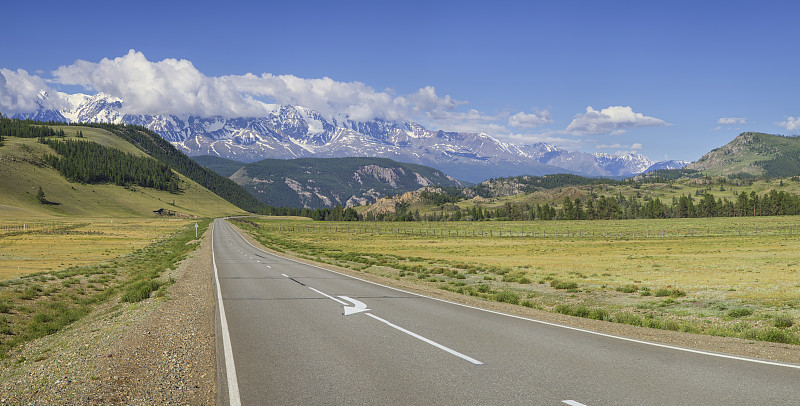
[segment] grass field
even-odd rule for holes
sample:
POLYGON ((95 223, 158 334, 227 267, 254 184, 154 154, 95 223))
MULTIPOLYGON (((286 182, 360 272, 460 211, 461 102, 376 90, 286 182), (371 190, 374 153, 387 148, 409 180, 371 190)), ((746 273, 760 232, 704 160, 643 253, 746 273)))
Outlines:
POLYGON ((504 301, 556 312, 653 327, 782 342, 800 343, 796 322, 800 313, 800 217, 727 218, 664 220, 444 223, 317 223, 256 220, 254 225, 243 223, 266 245, 305 257, 391 278, 406 280, 490 300, 504 301))
MULTIPOLYGON (((24 224, 0 223, 0 331, 0 358, 6 357, 11 349, 25 342, 54 333, 112 299, 123 302, 116 307, 150 298, 151 294, 164 295, 172 282, 167 272, 200 244, 195 238, 194 221, 153 219, 74 219, 70 221, 33 222, 24 224)), ((201 235, 206 229, 210 220, 198 220, 201 235)))
POLYGON ((59 220, 0 221, 0 281, 33 273, 63 270, 67 268, 99 264, 110 261, 160 240, 180 229, 190 229, 196 221, 187 219, 147 218, 76 218, 68 220, 59 220))

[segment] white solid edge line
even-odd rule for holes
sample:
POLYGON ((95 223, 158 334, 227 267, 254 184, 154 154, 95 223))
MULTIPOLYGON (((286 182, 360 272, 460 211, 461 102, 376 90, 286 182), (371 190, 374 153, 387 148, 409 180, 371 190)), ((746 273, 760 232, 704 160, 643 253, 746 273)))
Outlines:
POLYGON ((212 264, 213 264, 219 310, 226 370, 227 382, 230 406, 240 406, 241 404, 237 378, 231 344, 230 335, 227 322, 216 263, 215 260, 213 240, 214 229, 212 228, 211 244, 212 246, 212 264))
POLYGON ((571 406, 587 406, 579 402, 572 400, 564 400, 561 402, 571 406))
POLYGON ((451 349, 434 341, 415 333, 394 324, 386 320, 374 315, 370 313, 365 313, 366 315, 386 324, 387 325, 396 329, 411 336, 429 344, 476 365, 483 365, 483 362, 481 362, 461 353, 451 349))
POLYGON ((625 337, 559 324, 491 310, 424 295, 385 285, 356 277, 319 266, 303 262, 268 252, 260 248, 256 247, 242 236, 242 239, 253 247, 267 254, 290 261, 306 265, 353 279, 415 296, 422 297, 454 305, 495 314, 541 324, 610 338, 668 349, 722 358, 762 364, 796 369, 800 370, 800 365, 732 355, 681 347, 646 341, 625 337))

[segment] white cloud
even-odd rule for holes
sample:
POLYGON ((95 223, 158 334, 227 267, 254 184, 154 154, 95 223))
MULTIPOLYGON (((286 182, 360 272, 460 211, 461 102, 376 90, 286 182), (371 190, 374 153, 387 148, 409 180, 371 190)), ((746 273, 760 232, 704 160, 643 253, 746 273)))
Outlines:
POLYGON ((800 116, 796 117, 788 116, 787 117, 786 121, 784 121, 776 123, 778 125, 787 129, 787 131, 793 131, 797 129, 800 129, 800 116))
POLYGON ((71 65, 59 67, 54 73, 57 83, 69 85, 81 85, 89 89, 112 95, 123 99, 125 112, 133 114, 194 114, 210 116, 217 115, 234 117, 263 115, 266 111, 264 104, 256 99, 267 99, 272 103, 298 105, 317 111, 326 116, 345 115, 354 120, 364 121, 375 118, 395 120, 408 119, 420 114, 444 115, 465 102, 456 101, 449 96, 439 97, 433 87, 425 87, 410 95, 397 96, 387 91, 379 92, 360 82, 339 82, 330 78, 310 79, 300 78, 292 75, 252 74, 211 77, 204 75, 187 60, 167 59, 157 62, 150 61, 140 52, 131 49, 126 55, 112 59, 105 58, 97 63, 79 60, 71 65))
POLYGON ((732 117, 723 117, 718 119, 718 124, 723 125, 737 125, 746 124, 747 120, 747 118, 732 117))
POLYGON ((616 150, 624 149, 630 151, 638 151, 643 149, 643 145, 640 143, 635 143, 628 145, 617 143, 612 144, 599 144, 594 147, 597 149, 618 149, 616 150))
POLYGON ((523 112, 519 112, 508 118, 508 124, 513 127, 520 128, 533 128, 545 124, 549 124, 553 122, 551 115, 547 110, 541 111, 534 110, 534 114, 528 114, 523 112))
POLYGON ((630 106, 611 106, 598 111, 588 106, 585 113, 577 115, 568 126, 565 130, 574 135, 599 134, 610 134, 614 135, 624 133, 627 128, 651 126, 666 126, 670 124, 660 119, 634 112, 630 106))
POLYGON ((10 116, 16 113, 36 111, 39 107, 39 102, 41 102, 40 92, 48 90, 48 88, 44 81, 40 77, 28 74, 28 72, 21 69, 14 71, 8 69, 0 68, 0 113, 10 116))
POLYGON ((238 116, 264 114, 264 109, 256 101, 236 91, 223 79, 204 76, 189 60, 166 59, 159 62, 148 61, 142 53, 132 50, 124 56, 112 59, 105 58, 96 63, 79 60, 71 65, 60 67, 53 73, 58 83, 69 85, 81 85, 88 89, 112 95, 121 98, 124 102, 124 112, 132 114, 188 114, 238 116))

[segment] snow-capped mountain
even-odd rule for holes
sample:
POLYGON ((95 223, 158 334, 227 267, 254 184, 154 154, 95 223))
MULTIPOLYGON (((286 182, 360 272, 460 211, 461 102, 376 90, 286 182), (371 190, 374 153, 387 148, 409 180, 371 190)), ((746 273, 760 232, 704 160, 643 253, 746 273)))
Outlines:
POLYGON ((299 106, 269 105, 270 110, 262 117, 235 118, 168 115, 132 115, 123 113, 123 100, 101 93, 93 96, 59 94, 55 98, 43 92, 38 111, 14 117, 49 121, 130 124, 143 126, 157 133, 191 156, 212 155, 244 162, 252 162, 268 158, 287 159, 305 157, 378 157, 430 166, 443 171, 458 179, 477 182, 490 178, 524 175, 540 175, 565 172, 591 176, 626 177, 643 172, 656 163, 641 154, 628 154, 620 156, 567 151, 545 143, 521 146, 502 142, 486 133, 431 131, 414 122, 374 119, 365 123, 340 117, 325 117, 314 111, 299 106))
POLYGON ((676 160, 669 160, 665 161, 657 162, 649 167, 641 173, 647 173, 658 170, 682 169, 692 163, 688 161, 676 160))
POLYGON ((610 172, 615 173, 619 176, 631 176, 641 173, 650 167, 655 164, 655 162, 640 154, 634 154, 628 153, 620 156, 601 153, 596 153, 594 155, 600 163, 600 165, 610 172))

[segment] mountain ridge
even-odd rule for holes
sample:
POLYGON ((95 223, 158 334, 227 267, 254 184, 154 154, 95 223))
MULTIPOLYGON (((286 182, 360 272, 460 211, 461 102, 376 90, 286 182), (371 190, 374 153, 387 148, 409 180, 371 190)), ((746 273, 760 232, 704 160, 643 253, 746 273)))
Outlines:
POLYGON ((721 175, 725 176, 734 175, 776 177, 797 176, 800 172, 800 137, 791 137, 755 132, 744 132, 725 145, 715 149, 706 154, 697 161, 687 166, 686 168, 703 172, 709 175, 721 175))
POLYGON ((132 115, 123 113, 123 100, 101 93, 93 96, 59 94, 55 96, 43 93, 39 111, 26 114, 15 114, 15 118, 46 118, 53 121, 128 124, 138 125, 155 132, 189 155, 214 155, 243 162, 254 162, 266 158, 287 159, 313 157, 330 158, 363 156, 388 158, 396 161, 430 166, 471 182, 477 182, 494 177, 567 173, 601 177, 626 177, 640 173, 657 163, 640 154, 627 154, 620 156, 599 153, 571 152, 543 142, 520 146, 503 142, 488 134, 480 132, 455 132, 427 129, 416 122, 375 119, 365 122, 354 121, 344 117, 326 117, 312 110, 298 106, 270 105, 264 116, 243 118, 205 117, 190 115, 132 115), (55 105, 50 99, 61 100, 58 110, 44 107, 55 105))

